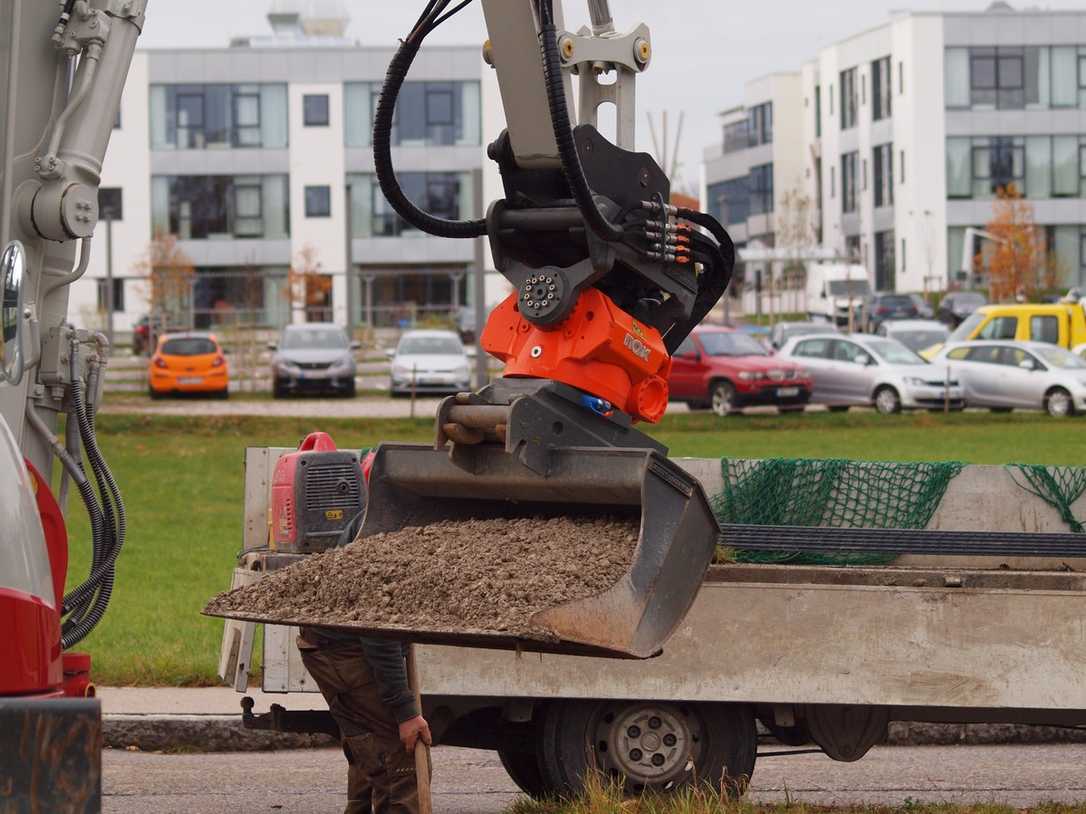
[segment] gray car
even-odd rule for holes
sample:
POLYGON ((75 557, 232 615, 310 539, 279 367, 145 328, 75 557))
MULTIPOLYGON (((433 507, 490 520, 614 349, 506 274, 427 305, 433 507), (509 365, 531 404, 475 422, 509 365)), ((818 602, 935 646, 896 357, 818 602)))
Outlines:
POLYGON ((809 370, 813 381, 812 403, 824 403, 834 410, 846 410, 851 406, 874 406, 880 413, 889 414, 906 409, 961 409, 964 405, 962 390, 958 382, 947 374, 946 365, 931 364, 897 341, 866 335, 822 335, 792 338, 786 344, 778 356, 790 359, 809 370))
POLYGON ((461 392, 470 390, 470 364, 463 345, 458 335, 452 331, 436 330, 410 330, 402 336, 395 351, 391 352, 390 391, 392 395, 405 395, 413 392, 445 394, 461 392))
POLYGON ((1086 360, 1062 348, 1046 343, 992 340, 952 343, 941 349, 935 358, 937 362, 949 365, 955 377, 962 381, 966 401, 971 406, 987 407, 995 411, 1008 411, 1015 408, 1043 409, 1055 417, 1064 417, 1086 411, 1086 360))
POLYGON ((884 322, 878 327, 878 335, 897 340, 913 351, 918 353, 923 350, 945 342, 949 334, 948 328, 942 323, 934 320, 920 319, 916 320, 899 320, 884 322))
POLYGON ((819 334, 834 331, 835 327, 830 322, 808 321, 800 322, 777 322, 770 331, 770 344, 774 350, 779 350, 791 337, 814 334, 819 334))
POLYGON ((357 393, 355 379, 357 369, 353 351, 360 347, 360 343, 350 341, 344 329, 333 323, 308 323, 284 327, 278 342, 269 344, 269 349, 275 351, 272 360, 273 394, 275 398, 306 392, 330 392, 351 398, 357 393))

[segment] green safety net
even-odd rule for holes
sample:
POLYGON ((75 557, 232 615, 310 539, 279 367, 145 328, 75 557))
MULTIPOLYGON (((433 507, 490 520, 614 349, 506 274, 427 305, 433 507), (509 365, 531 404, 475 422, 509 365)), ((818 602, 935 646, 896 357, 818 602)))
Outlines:
MULTIPOLYGON (((955 462, 919 463, 865 462, 836 459, 778 459, 750 460, 722 458, 723 490, 713 499, 713 508, 720 524, 733 524, 914 529, 925 528, 939 505, 950 481, 961 471, 963 464, 955 462)), ((753 563, 782 563, 838 565, 876 565, 891 562, 897 555, 881 553, 734 551, 734 561, 753 563)))
POLYGON ((1048 467, 1040 465, 1022 464, 1011 464, 1007 466, 1011 476, 1020 487, 1042 499, 1057 509, 1062 519, 1074 533, 1086 533, 1084 522, 1075 517, 1072 510, 1073 505, 1086 491, 1086 468, 1076 467, 1048 467), (1015 477, 1015 471, 1025 479, 1025 484, 1015 477))

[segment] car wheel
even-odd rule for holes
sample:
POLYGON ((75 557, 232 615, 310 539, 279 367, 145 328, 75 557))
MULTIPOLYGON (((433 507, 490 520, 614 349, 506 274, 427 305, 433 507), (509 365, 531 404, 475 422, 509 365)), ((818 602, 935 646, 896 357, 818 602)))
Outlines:
POLYGON ((161 400, 164 396, 164 394, 149 387, 148 389, 148 393, 151 400, 161 400))
POLYGON ((229 388, 227 387, 215 393, 215 397, 221 400, 225 400, 229 399, 229 388))
POLYGON ((286 394, 285 388, 281 381, 277 378, 273 380, 272 395, 274 399, 284 398, 286 394))
POLYGON ((1070 416, 1074 414, 1074 405, 1070 394, 1067 390, 1058 387, 1050 390, 1045 399, 1045 409, 1050 416, 1057 418, 1062 418, 1070 416))
POLYGON ((731 382, 725 381, 721 381, 713 384, 711 389, 710 398, 711 409, 718 416, 726 416, 733 412, 735 408, 735 387, 731 382))
POLYGON ((719 703, 676 703, 661 701, 559 701, 548 705, 543 717, 539 767, 545 784, 560 794, 573 795, 581 791, 586 775, 597 770, 622 781, 625 792, 633 797, 648 792, 664 793, 704 783, 732 797, 741 793, 752 774, 756 762, 757 735, 753 713, 747 705, 719 703))
POLYGON ((343 396, 348 399, 352 399, 356 397, 357 393, 357 389, 355 381, 352 379, 347 386, 343 392, 343 396))
POLYGON ((886 415, 898 413, 901 409, 901 400, 899 394, 893 387, 887 386, 883 386, 876 391, 874 400, 875 406, 879 413, 886 415))

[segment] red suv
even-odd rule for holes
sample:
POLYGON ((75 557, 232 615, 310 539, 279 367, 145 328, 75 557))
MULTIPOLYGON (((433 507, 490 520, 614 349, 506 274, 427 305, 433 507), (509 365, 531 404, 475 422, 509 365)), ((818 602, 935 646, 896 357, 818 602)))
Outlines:
POLYGON ((700 326, 687 337, 674 354, 669 384, 672 400, 685 401, 692 409, 710 406, 717 415, 726 415, 743 406, 756 405, 777 405, 782 412, 802 411, 811 397, 812 381, 808 371, 789 361, 775 357, 750 335, 727 328, 700 326))

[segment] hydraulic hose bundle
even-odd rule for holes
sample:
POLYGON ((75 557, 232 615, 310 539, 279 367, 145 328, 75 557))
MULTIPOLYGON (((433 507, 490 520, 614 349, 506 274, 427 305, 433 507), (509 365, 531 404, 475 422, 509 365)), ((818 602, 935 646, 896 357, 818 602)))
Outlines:
MULTIPOLYGON (((97 494, 87 478, 82 464, 67 453, 60 459, 76 484, 90 517, 92 540, 92 559, 90 572, 86 580, 64 596, 62 610, 63 617, 61 645, 66 650, 88 635, 102 618, 109 603, 114 585, 116 561, 126 538, 126 512, 118 486, 97 444, 93 409, 87 402, 84 383, 78 376, 77 360, 79 356, 77 343, 73 340, 70 356, 70 384, 71 410, 67 420, 76 422, 85 457, 97 486, 97 494)), ((92 383, 98 375, 91 375, 92 383)))

